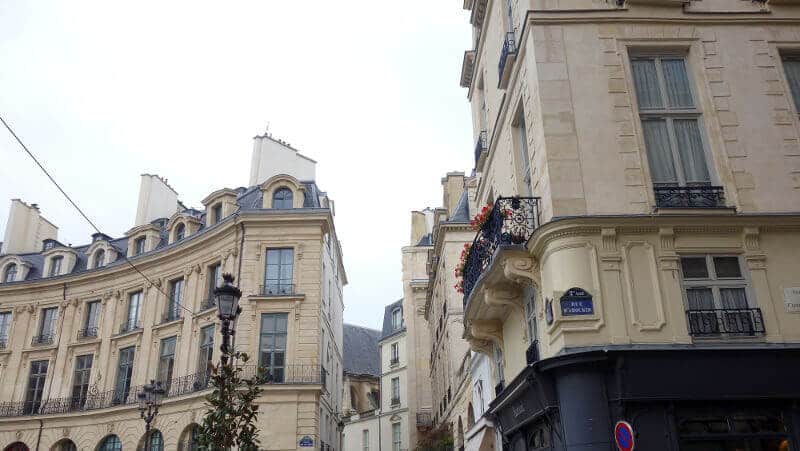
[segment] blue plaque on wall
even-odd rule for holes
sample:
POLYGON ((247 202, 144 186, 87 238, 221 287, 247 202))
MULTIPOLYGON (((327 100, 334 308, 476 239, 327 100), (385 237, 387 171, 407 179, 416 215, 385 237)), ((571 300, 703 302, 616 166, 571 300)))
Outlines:
POLYGON ((591 315, 595 314, 594 313, 592 296, 582 288, 573 287, 566 291, 560 299, 561 311, 562 316, 568 316, 591 315))
POLYGON ((300 441, 299 442, 299 446, 302 447, 313 447, 314 445, 314 441, 312 437, 306 435, 306 436, 302 437, 300 441))

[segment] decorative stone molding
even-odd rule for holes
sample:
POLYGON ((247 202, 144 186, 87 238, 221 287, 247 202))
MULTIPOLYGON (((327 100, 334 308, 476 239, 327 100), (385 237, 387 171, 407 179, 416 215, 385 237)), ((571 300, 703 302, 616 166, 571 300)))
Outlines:
POLYGON ((499 320, 479 320, 475 321, 472 321, 469 326, 470 338, 487 341, 502 348, 503 347, 502 324, 499 320))
POLYGON ((745 258, 749 270, 753 271, 754 270, 767 270, 767 261, 766 255, 762 254, 754 254, 752 255, 746 255, 745 258))
POLYGON ((745 249, 749 251, 756 251, 760 249, 759 228, 757 227, 745 227, 743 231, 743 240, 745 249))
POLYGON ((661 250, 667 250, 671 251, 674 250, 675 238, 675 233, 673 228, 669 227, 664 227, 659 229, 660 246, 661 250))
POLYGON ((484 296, 484 303, 490 307, 509 307, 516 313, 524 317, 523 302, 521 298, 521 289, 508 287, 510 288, 486 288, 484 296))
POLYGON ((532 257, 508 257, 503 262, 503 273, 506 278, 518 284, 523 285, 532 282, 539 286, 539 277, 537 277, 538 270, 538 266, 532 257))
POLYGON ((262 208, 268 209, 272 208, 272 203, 273 193, 280 188, 287 188, 292 191, 293 208, 302 208, 305 200, 306 190, 304 186, 294 177, 284 174, 279 174, 270 178, 260 185, 262 193, 262 208))
POLYGON ((602 246, 604 252, 617 252, 617 232, 616 228, 602 228, 601 231, 602 246))

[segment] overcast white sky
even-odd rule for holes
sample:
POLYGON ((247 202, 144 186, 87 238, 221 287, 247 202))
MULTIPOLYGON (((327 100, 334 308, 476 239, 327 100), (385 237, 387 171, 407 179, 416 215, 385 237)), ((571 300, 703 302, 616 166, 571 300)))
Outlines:
MULTIPOLYGON (((400 248, 409 241, 410 210, 441 205, 440 177, 450 170, 470 171, 473 146, 466 93, 458 84, 462 55, 470 43, 470 29, 460 0, 407 0, 400 2, 365 0, 319 1, 146 2, 6 0, 0 2, 0 112, 62 185, 105 233, 118 237, 133 225, 141 173, 155 173, 167 177, 186 205, 201 206, 200 200, 217 188, 247 185, 253 136, 270 124, 270 131, 317 161, 318 184, 337 202, 336 226, 343 246, 349 285, 345 290, 345 321, 378 328, 384 305, 402 297, 400 248)), ((4 230, 11 198, 39 204, 44 216, 59 226, 59 240, 74 244, 87 243, 92 231, 5 132, 0 129, 0 230, 4 230)))

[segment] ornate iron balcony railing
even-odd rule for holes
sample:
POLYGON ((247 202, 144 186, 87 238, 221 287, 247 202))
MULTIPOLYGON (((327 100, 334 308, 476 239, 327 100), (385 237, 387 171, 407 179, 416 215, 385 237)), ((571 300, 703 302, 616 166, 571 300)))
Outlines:
POLYGON ((735 336, 754 336, 764 334, 765 330, 762 314, 759 308, 752 308, 748 309, 715 309, 711 310, 691 309, 686 311, 689 328, 689 334, 693 336, 717 336, 725 334, 735 336))
POLYGON ((396 398, 392 397, 391 400, 390 405, 395 406, 400 405, 400 398, 396 398))
POLYGON ((7 348, 8 342, 8 338, 4 336, 2 337, 0 337, 0 350, 3 350, 7 348))
POLYGON ((54 343, 55 335, 54 333, 42 333, 44 334, 37 335, 32 338, 32 346, 46 345, 50 345, 54 343))
POLYGON ((470 294, 474 288, 477 281, 490 264, 497 249, 502 246, 513 245, 524 245, 539 225, 539 197, 499 197, 489 214, 488 218, 477 232, 467 256, 463 277, 464 305, 466 305, 470 294))
POLYGON ((479 165, 480 158, 483 152, 488 151, 487 132, 483 129, 478 135, 476 142, 474 154, 475 160, 475 167, 477 168, 479 165))
POLYGON ((724 188, 718 186, 659 186, 654 188, 656 206, 660 208, 725 208, 724 188))
POLYGON ((120 328, 120 333, 125 333, 133 331, 142 329, 141 321, 139 320, 135 320, 137 321, 127 321, 122 324, 120 328))
POLYGON ((288 283, 270 283, 261 286, 259 291, 261 296, 289 296, 295 294, 294 284, 288 283))
POLYGON ((79 330, 77 336, 78 340, 96 338, 98 337, 98 327, 86 327, 79 330))
MULTIPOLYGON (((38 401, 0 402, 0 417, 12 417, 34 415, 64 414, 127 405, 133 405, 138 403, 137 395, 142 391, 142 386, 133 386, 125 390, 113 390, 101 392, 96 385, 91 385, 83 396, 54 398, 38 401)), ((243 366, 242 377, 249 378, 258 374, 260 384, 291 384, 295 385, 312 384, 320 384, 323 375, 320 365, 297 364, 299 365, 287 365, 282 368, 262 368, 256 365, 243 366)), ((170 379, 167 383, 161 383, 167 388, 164 398, 172 398, 182 396, 211 388, 211 373, 204 371, 170 379)))
POLYGON ((498 79, 502 81, 504 79, 504 75, 509 57, 515 54, 517 50, 515 42, 515 36, 514 32, 506 32, 502 47, 499 61, 498 66, 498 72, 499 76, 498 79))

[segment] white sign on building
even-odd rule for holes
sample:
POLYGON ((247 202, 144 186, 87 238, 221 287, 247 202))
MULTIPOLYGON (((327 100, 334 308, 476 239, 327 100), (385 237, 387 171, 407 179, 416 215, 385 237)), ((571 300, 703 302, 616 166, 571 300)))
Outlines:
POLYGON ((784 289, 784 296, 785 306, 786 312, 791 313, 800 313, 800 287, 788 287, 784 289))

